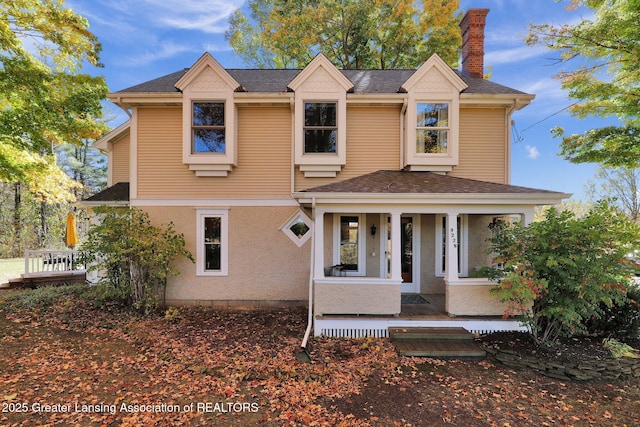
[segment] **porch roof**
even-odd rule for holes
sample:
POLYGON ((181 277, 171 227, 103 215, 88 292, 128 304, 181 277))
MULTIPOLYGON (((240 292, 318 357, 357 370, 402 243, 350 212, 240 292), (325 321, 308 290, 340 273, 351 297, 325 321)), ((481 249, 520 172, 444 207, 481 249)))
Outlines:
POLYGON ((401 170, 380 170, 375 172, 333 183, 310 188, 293 194, 301 202, 314 198, 319 199, 348 199, 354 201, 358 199, 381 199, 389 201, 396 199, 427 200, 432 196, 442 203, 446 200, 461 202, 476 200, 489 204, 493 200, 502 204, 507 203, 555 204, 572 195, 554 191, 510 185, 457 177, 431 172, 412 172, 401 170))
POLYGON ((130 187, 129 182, 119 182, 112 186, 105 189, 82 201, 81 204, 88 206, 93 206, 108 205, 112 206, 117 205, 129 205, 130 187))

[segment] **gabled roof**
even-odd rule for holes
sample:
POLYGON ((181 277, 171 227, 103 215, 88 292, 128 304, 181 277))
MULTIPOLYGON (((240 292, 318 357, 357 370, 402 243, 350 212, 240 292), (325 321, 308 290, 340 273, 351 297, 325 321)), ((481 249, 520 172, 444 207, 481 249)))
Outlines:
POLYGON ((446 80, 448 84, 455 88, 459 92, 463 91, 468 86, 454 70, 449 67, 444 60, 441 59, 437 54, 433 54, 423 65, 419 67, 413 75, 406 81, 402 84, 402 89, 409 92, 415 85, 419 84, 424 77, 433 70, 441 75, 446 80))
POLYGON ((130 131, 130 120, 128 120, 122 124, 109 132, 102 137, 92 145, 102 151, 108 151, 109 149, 108 144, 117 140, 123 136, 130 131))
POLYGON ((222 82, 232 90, 236 90, 240 88, 240 85, 207 51, 189 70, 185 72, 175 84, 175 86, 178 90, 183 91, 203 72, 204 72, 208 69, 213 71, 217 77, 222 80, 222 82))
POLYGON ((348 91, 353 87, 353 83, 342 74, 340 72, 323 54, 318 54, 287 86, 296 92, 300 86, 304 84, 306 80, 319 70, 323 70, 338 84, 342 87, 344 91, 348 91))
POLYGON ((540 193, 561 194, 556 192, 517 186, 456 177, 430 172, 412 172, 401 170, 381 170, 372 173, 333 183, 304 190, 304 192, 331 193, 427 193, 442 194, 446 193, 469 194, 489 193, 494 194, 540 193))
MULTIPOLYGON (((353 85, 352 93, 361 94, 385 94, 403 92, 402 86, 417 70, 339 70, 353 85)), ((303 70, 283 69, 225 69, 240 85, 246 92, 261 93, 286 92, 289 84, 303 70)), ((189 69, 184 69, 116 92, 117 94, 146 93, 176 93, 180 92, 174 85, 186 74, 189 69)), ((527 95, 523 92, 481 78, 471 77, 458 71, 453 70, 468 87, 461 93, 475 94, 506 95, 527 95)))

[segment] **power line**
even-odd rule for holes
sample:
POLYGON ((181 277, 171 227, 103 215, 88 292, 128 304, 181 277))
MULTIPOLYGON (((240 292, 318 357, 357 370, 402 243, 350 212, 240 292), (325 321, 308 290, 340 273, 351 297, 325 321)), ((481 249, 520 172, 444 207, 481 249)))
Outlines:
POLYGON ((536 122, 521 131, 517 130, 514 119, 511 122, 512 140, 514 143, 518 143, 522 142, 525 138, 521 135, 528 130, 549 119, 565 111, 578 103, 579 102, 575 102, 571 104, 536 122))

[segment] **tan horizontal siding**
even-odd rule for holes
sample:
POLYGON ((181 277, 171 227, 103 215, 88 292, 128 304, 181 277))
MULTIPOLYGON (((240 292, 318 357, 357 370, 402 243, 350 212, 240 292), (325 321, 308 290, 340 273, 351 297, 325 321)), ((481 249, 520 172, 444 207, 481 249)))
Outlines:
POLYGON ((400 166, 400 107, 362 106, 350 106, 347 110, 347 155, 346 164, 336 178, 306 178, 298 169, 296 173, 296 189, 300 190, 330 183, 362 175, 379 170, 398 170, 400 166))
POLYGON ((265 198, 290 196, 290 155, 291 137, 290 110, 286 107, 243 107, 238 109, 238 166, 226 177, 197 177, 182 161, 182 117, 180 108, 142 109, 138 110, 138 158, 139 162, 138 179, 138 198, 265 198))
POLYGON ((112 180, 111 185, 121 182, 129 182, 130 164, 130 133, 128 132, 122 137, 113 143, 112 148, 110 162, 111 160, 112 174, 112 180))
POLYGON ((475 179, 499 183, 508 183, 507 160, 506 122, 505 109, 498 109, 462 108, 460 112, 460 130, 459 165, 451 172, 452 176, 475 179))

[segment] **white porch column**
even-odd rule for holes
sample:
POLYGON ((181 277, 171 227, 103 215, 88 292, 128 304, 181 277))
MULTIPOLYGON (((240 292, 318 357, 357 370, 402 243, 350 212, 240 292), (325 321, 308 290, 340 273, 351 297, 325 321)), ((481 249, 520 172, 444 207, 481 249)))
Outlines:
POLYGON ((325 278, 324 269, 324 211, 317 209, 315 211, 313 236, 314 238, 314 260, 313 265, 314 267, 313 278, 325 278))
POLYGON ((458 229, 457 224, 458 213, 448 213, 446 223, 446 251, 445 255, 446 259, 446 264, 445 280, 448 282, 454 282, 458 280, 458 247, 459 241, 457 229, 458 229))
POLYGON ((530 225, 533 221, 535 213, 535 209, 530 209, 520 214, 522 223, 525 227, 526 226, 530 225))
POLYGON ((402 281, 401 264, 401 224, 401 215, 400 211, 395 213, 391 213, 391 280, 402 281))

